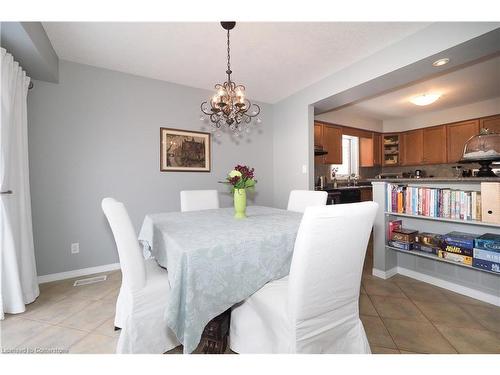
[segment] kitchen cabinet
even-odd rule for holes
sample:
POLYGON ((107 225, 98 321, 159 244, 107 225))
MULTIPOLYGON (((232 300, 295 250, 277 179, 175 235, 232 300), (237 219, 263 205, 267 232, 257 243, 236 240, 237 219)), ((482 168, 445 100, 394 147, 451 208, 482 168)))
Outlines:
POLYGON ((498 133, 500 134, 500 114, 498 115, 486 117, 480 119, 480 128, 482 129, 484 128, 488 129, 493 132, 498 133))
POLYGON ((323 132, 322 137, 323 147, 329 154, 324 155, 324 164, 342 164, 342 128, 327 125, 323 125, 323 132))
POLYGON ((381 143, 382 139, 381 134, 377 133, 373 133, 372 140, 373 138, 373 152, 374 166, 380 166, 382 163, 381 152, 382 154, 382 147, 381 143))
POLYGON ((360 189, 361 193, 360 200, 362 202, 367 201, 371 201, 373 200, 372 193, 372 189, 370 188, 362 188, 360 189))
POLYGON ((323 132, 323 125, 321 124, 315 123, 314 126, 314 145, 317 146, 323 146, 323 142, 322 138, 323 132))
POLYGON ((447 147, 446 142, 446 126, 442 125, 444 126, 440 126, 425 128, 423 130, 423 155, 422 162, 425 164, 439 164, 446 163, 447 159, 446 151, 447 147))
POLYGON ((382 162, 383 166, 394 166, 400 164, 400 142, 401 138, 399 133, 395 134, 383 134, 381 143, 382 143, 381 149, 382 155, 382 162))
POLYGON ((423 155, 423 130, 421 129, 406 132, 402 134, 402 165, 418 165, 422 163, 423 155))
POLYGON ((459 161, 462 157, 465 143, 468 139, 475 135, 479 134, 479 121, 478 119, 472 120, 454 123, 446 125, 447 149, 447 163, 455 163, 459 161))
POLYGON ((366 167, 381 166, 381 135, 377 133, 372 133, 370 138, 366 137, 359 138, 360 167, 366 167))

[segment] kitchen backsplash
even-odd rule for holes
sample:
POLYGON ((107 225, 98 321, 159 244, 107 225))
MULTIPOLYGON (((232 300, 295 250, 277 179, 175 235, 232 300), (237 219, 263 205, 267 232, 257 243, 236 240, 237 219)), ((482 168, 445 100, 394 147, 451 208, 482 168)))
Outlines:
POLYGON ((397 173, 402 174, 403 172, 407 173, 411 172, 412 174, 417 169, 424 171, 424 176, 429 177, 455 177, 453 166, 462 165, 462 170, 467 169, 477 169, 479 166, 475 164, 438 164, 436 165, 407 166, 382 167, 382 173, 397 173))
MULTIPOLYGON (((417 169, 423 170, 426 177, 455 177, 452 167, 460 164, 440 164, 436 165, 408 166, 378 167, 360 167, 359 172, 360 180, 370 179, 381 173, 396 173, 400 174, 405 173, 413 173, 417 169)), ((326 181, 331 182, 332 181, 330 173, 330 165, 315 165, 315 184, 320 176, 326 176, 326 181)), ((475 164, 462 164, 462 169, 477 169, 479 166, 475 164)))

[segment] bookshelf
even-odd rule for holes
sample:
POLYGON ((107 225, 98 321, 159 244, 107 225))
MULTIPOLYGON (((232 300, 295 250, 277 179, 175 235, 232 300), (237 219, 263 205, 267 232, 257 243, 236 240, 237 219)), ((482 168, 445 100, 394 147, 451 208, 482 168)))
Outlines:
POLYGON ((385 215, 387 216, 391 216, 404 217, 425 220, 438 221, 451 223, 462 224, 481 226, 497 228, 500 228, 500 224, 490 223, 481 221, 471 220, 466 220, 446 218, 434 217, 425 216, 421 215, 415 215, 403 213, 387 212, 386 210, 385 215))
POLYGON ((468 220, 446 217, 438 217, 409 213, 393 212, 389 210, 387 188, 389 184, 403 185, 415 187, 472 191, 481 192, 481 182, 493 182, 485 179, 462 179, 443 178, 439 179, 426 179, 422 181, 416 179, 400 181, 402 179, 372 180, 373 192, 373 200, 379 204, 379 211, 376 217, 373 231, 374 235, 373 272, 375 276, 387 279, 398 273, 422 281, 496 305, 500 307, 500 274, 495 272, 441 258, 436 255, 419 251, 398 249, 387 244, 387 225, 390 220, 402 220, 403 228, 415 229, 420 232, 429 232, 443 235, 453 231, 466 232, 479 235, 486 233, 500 234, 500 224, 474 220, 468 220))
POLYGON ((414 250, 407 250, 401 249, 386 245, 386 248, 395 251, 416 256, 434 260, 440 262, 448 263, 454 265, 470 269, 477 271, 489 273, 498 276, 499 274, 495 272, 483 269, 473 267, 469 265, 464 264, 441 258, 436 255, 414 250))

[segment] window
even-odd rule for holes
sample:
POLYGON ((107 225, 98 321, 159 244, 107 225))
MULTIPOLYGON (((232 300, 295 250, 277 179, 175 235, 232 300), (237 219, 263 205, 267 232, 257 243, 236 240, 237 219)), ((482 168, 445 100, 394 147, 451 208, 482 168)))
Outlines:
POLYGON ((346 178, 350 175, 354 173, 356 176, 359 175, 359 138, 351 136, 343 135, 342 138, 342 158, 343 164, 339 165, 331 165, 330 173, 337 167, 336 178, 346 178))

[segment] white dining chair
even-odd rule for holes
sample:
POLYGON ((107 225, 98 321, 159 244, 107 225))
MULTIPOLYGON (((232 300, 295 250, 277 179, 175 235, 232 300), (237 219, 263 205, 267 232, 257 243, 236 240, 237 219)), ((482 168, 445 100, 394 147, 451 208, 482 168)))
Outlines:
POLYGON ((322 206, 326 205, 328 194, 326 191, 295 190, 291 190, 289 197, 287 210, 292 211, 303 213, 307 207, 312 206, 322 206))
POLYGON ((182 212, 203 210, 210 209, 215 209, 219 208, 219 199, 217 190, 185 190, 180 192, 181 210, 182 212))
POLYGON ((144 260, 134 229, 124 205, 112 198, 103 198, 101 205, 104 213, 107 218, 116 242, 122 274, 122 283, 117 301, 115 321, 115 327, 122 328, 116 349, 117 353, 163 353, 180 345, 174 333, 168 328, 165 317, 165 313, 170 293, 170 287, 167 270, 160 267, 154 259, 144 260))
POLYGON ((359 318, 359 296, 363 264, 366 250, 378 205, 375 201, 359 203, 306 208, 297 235, 289 276, 267 284, 243 302, 232 309, 230 331, 230 348, 237 353, 370 353, 370 349, 362 323, 359 318))

